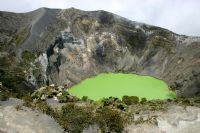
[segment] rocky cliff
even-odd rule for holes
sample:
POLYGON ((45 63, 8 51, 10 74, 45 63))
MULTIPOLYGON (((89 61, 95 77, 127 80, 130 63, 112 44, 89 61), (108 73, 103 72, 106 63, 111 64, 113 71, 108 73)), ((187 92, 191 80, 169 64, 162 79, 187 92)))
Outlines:
POLYGON ((6 80, 13 80, 15 84, 10 87, 17 85, 24 86, 32 89, 36 86, 40 86, 53 83, 59 85, 64 85, 69 87, 87 78, 102 72, 113 72, 134 73, 146 75, 150 75, 163 80, 167 82, 170 87, 175 90, 179 96, 191 96, 200 95, 200 37, 191 37, 177 34, 165 29, 129 20, 114 14, 104 11, 83 11, 72 8, 64 10, 41 8, 31 12, 18 14, 6 12, 0 12, 0 57, 1 61, 0 68, 0 80, 8 89, 10 84, 6 84, 6 80))

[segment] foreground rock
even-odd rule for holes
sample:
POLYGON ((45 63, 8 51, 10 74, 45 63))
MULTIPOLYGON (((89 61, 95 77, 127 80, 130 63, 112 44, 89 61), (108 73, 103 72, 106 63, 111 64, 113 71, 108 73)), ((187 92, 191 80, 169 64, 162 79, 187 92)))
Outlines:
POLYGON ((0 103, 0 132, 11 133, 55 133, 62 133, 63 131, 61 128, 51 117, 41 113, 41 112, 31 110, 31 109, 24 107, 22 109, 16 110, 16 106, 22 104, 22 102, 21 100, 13 99, 11 98, 10 100, 2 102, 1 100, 0 103))
POLYGON ((157 125, 148 124, 148 123, 141 124, 135 125, 136 124, 129 125, 126 127, 126 131, 129 133, 152 133, 150 132, 159 133, 196 133, 200 131, 200 108, 196 107, 189 106, 185 108, 181 106, 173 105, 171 105, 166 112, 157 112, 144 115, 141 115, 144 119, 150 116, 152 116, 156 117, 155 120, 157 121, 157 125))

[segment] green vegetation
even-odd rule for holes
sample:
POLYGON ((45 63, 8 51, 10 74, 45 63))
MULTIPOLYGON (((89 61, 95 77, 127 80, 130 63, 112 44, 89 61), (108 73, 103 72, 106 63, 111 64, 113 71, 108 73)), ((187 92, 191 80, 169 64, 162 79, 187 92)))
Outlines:
POLYGON ((165 48, 169 53, 171 49, 174 45, 174 42, 173 41, 161 36, 153 36, 155 37, 151 38, 151 44, 154 44, 152 45, 156 47, 160 47, 165 48))
POLYGON ((146 98, 142 98, 140 102, 142 104, 148 101, 147 100, 146 98))
POLYGON ((115 22, 114 17, 111 13, 105 11, 101 11, 100 14, 99 19, 99 23, 105 26, 108 25, 110 25, 114 23, 115 22))
POLYGON ((4 101, 8 99, 10 96, 8 89, 2 85, 1 81, 0 83, 0 101, 4 101))
POLYGON ((70 95, 63 87, 62 91, 59 87, 55 86, 48 86, 40 89, 34 92, 31 96, 27 95, 28 96, 23 97, 24 102, 24 106, 25 106, 42 111, 42 112, 47 114, 54 118, 63 128, 65 131, 69 132, 78 133, 82 132, 83 129, 88 127, 92 125, 98 124, 103 133, 104 132, 109 132, 113 131, 119 133, 122 131, 127 119, 124 115, 123 117, 121 111, 123 110, 119 108, 121 107, 125 107, 120 99, 112 97, 105 99, 100 103, 90 102, 92 101, 85 96, 81 100, 76 97, 70 95), (43 101, 41 98, 44 94, 47 97, 54 95, 52 96, 57 96, 59 101, 65 103, 61 108, 57 109, 58 108, 53 108, 46 103, 44 99, 43 101), (59 94, 62 93, 62 95, 58 96, 57 95, 59 94))
POLYGON ((137 104, 139 102, 139 98, 136 96, 123 96, 122 99, 123 102, 127 105, 137 104))
POLYGON ((0 91, 0 101, 5 101, 10 97, 8 95, 0 91))
POLYGON ((138 113, 146 110, 151 111, 165 110, 165 103, 167 103, 163 100, 149 100, 151 101, 146 101, 142 103, 134 104, 130 107, 132 108, 131 110, 134 114, 138 114, 138 113))
POLYGON ((22 44, 27 38, 29 34, 30 30, 30 29, 29 27, 25 27, 20 30, 13 33, 10 33, 10 39, 4 38, 4 40, 1 40, 0 45, 0 51, 2 51, 7 48, 13 43, 14 43, 18 46, 22 44))
POLYGON ((83 96, 82 99, 83 101, 87 102, 88 101, 88 97, 87 96, 83 96))
POLYGON ((168 96, 172 98, 176 98, 176 93, 175 93, 172 91, 168 93, 168 96))
MULTIPOLYGON (((65 131, 70 132, 76 133, 80 133, 84 130, 82 129, 89 127, 89 125, 97 124, 99 125, 101 130, 106 133, 109 132, 113 131, 114 132, 121 133, 126 122, 126 121, 125 117, 122 117, 122 115, 119 110, 115 109, 111 109, 111 108, 107 106, 97 109, 95 108, 97 108, 94 104, 90 104, 87 106, 80 106, 76 105, 76 102, 69 102, 64 105, 61 109, 55 109, 48 105, 45 101, 37 100, 36 102, 32 102, 31 98, 30 97, 26 97, 25 99, 24 97, 24 106, 31 107, 32 109, 36 109, 41 111, 54 118, 61 126, 65 131)), ((19 110, 21 106, 17 107, 15 107, 19 110)))
POLYGON ((156 50, 154 49, 160 48, 164 48, 169 54, 171 51, 171 50, 175 45, 175 40, 174 33, 173 33, 169 31, 167 31, 157 27, 152 27, 151 29, 153 30, 150 30, 154 32, 153 33, 150 37, 149 39, 149 43, 152 44, 154 51, 156 50))
MULTIPOLYGON (((102 133, 112 132, 121 133, 125 125, 130 122, 135 124, 148 123, 157 124, 156 116, 151 116, 146 119, 141 118, 133 119, 134 115, 144 111, 158 111, 160 110, 165 111, 170 103, 181 105, 185 106, 190 105, 200 106, 200 97, 190 99, 186 98, 181 98, 162 100, 147 100, 146 98, 142 98, 139 102, 139 98, 135 96, 124 96, 121 101, 119 98, 113 97, 105 98, 100 101, 96 102, 91 102, 86 95, 81 99, 76 98, 75 96, 71 96, 66 90, 66 88, 55 86, 47 86, 40 89, 36 91, 31 95, 26 95, 28 96, 23 97, 24 102, 24 106, 27 106, 33 109, 39 110, 54 118, 61 126, 64 130, 68 132, 79 133, 85 128, 89 127, 91 125, 98 125, 102 133), (65 98, 66 97, 70 98, 70 100, 61 101, 65 103, 61 108, 53 108, 45 102, 47 101, 41 99, 42 95, 46 95, 46 98, 54 96, 65 98), (56 96, 61 93, 63 95, 56 96)), ((17 105, 16 109, 20 109, 22 107, 17 105)))
POLYGON ((3 70, 0 69, 0 83, 1 81, 3 85, 8 88, 8 89, 12 96, 19 98, 22 97, 22 96, 27 94, 27 93, 32 90, 30 90, 26 88, 24 88, 22 84, 20 83, 25 82, 25 76, 22 69, 18 68, 18 69, 17 71, 17 67, 16 70, 11 71, 3 70))
POLYGON ((118 24, 117 27, 118 31, 124 36, 126 43, 128 43, 131 48, 136 50, 137 49, 141 49, 145 47, 146 42, 147 38, 144 32, 140 29, 136 29, 132 27, 127 27, 126 25, 118 24))
POLYGON ((73 102, 79 101, 80 99, 76 97, 69 95, 69 93, 65 93, 64 95, 60 96, 58 96, 58 99, 60 103, 73 102))
POLYGON ((0 42, 0 51, 4 51, 2 50, 6 47, 7 43, 5 42, 0 42))
POLYGON ((148 76, 144 76, 133 74, 124 74, 120 73, 116 74, 112 73, 107 73, 109 74, 99 74, 98 76, 91 78, 87 79, 79 84, 74 86, 70 89, 69 88, 69 93, 78 97, 81 98, 84 96, 88 96, 89 99, 95 100, 99 100, 103 98, 116 97, 117 97, 121 100, 124 95, 130 96, 136 96, 140 98, 145 98, 149 100, 154 99, 166 99, 170 98, 172 99, 176 97, 175 93, 169 90, 167 84, 161 80, 148 76))
MULTIPOLYGON (((34 68, 32 71, 32 74, 35 76, 33 77, 37 77, 41 72, 39 68, 34 68)), ((36 66, 37 66, 37 65, 36 64, 36 66)))
POLYGON ((22 54, 22 58, 24 61, 24 62, 28 63, 35 60, 36 56, 35 57, 34 53, 31 52, 26 50, 27 51, 23 51, 22 54))
POLYGON ((122 132, 124 127, 125 123, 127 123, 127 121, 124 116, 123 118, 121 111, 120 113, 119 110, 113 109, 112 110, 109 106, 105 106, 107 107, 104 107, 98 110, 96 115, 96 119, 99 126, 103 133, 113 132, 120 133, 122 132))
POLYGON ((30 31, 29 32, 30 29, 26 27, 24 28, 19 32, 16 34, 14 39, 17 46, 18 46, 23 43, 28 36, 30 31))
POLYGON ((5 87, 9 88, 9 92, 12 93, 12 96, 20 98, 23 95, 27 93, 26 91, 22 89, 20 84, 23 80, 24 81, 26 80, 22 77, 20 76, 22 75, 14 75, 17 73, 13 73, 5 71, 1 71, 0 74, 3 74, 0 76, 0 80, 5 87))
POLYGON ((92 109, 89 107, 83 107, 77 106, 73 103, 69 103, 69 104, 64 105, 61 110, 59 114, 59 118, 58 121, 63 128, 67 131, 70 132, 77 133, 81 132, 84 128, 87 128, 91 123, 92 125, 92 120, 93 116, 92 109))
POLYGON ((5 57, 1 57, 0 60, 1 64, 0 65, 0 82, 2 82, 2 85, 6 87, 10 94, 10 96, 14 97, 21 98, 28 93, 33 91, 34 87, 27 83, 26 80, 26 75, 25 71, 27 70, 23 62, 18 63, 15 53, 10 53, 9 55, 5 57))

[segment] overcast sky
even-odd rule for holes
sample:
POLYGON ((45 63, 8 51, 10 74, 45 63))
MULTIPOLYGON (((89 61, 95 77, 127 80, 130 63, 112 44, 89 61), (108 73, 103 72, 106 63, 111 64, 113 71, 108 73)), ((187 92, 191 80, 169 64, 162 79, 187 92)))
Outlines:
POLYGON ((84 10, 105 10, 117 14, 135 21, 143 22, 149 24, 158 26, 163 27, 180 34, 200 36, 200 0, 0 0, 0 9, 1 11, 24 12, 31 11, 41 7, 58 8, 66 9, 67 8, 73 7, 84 10))

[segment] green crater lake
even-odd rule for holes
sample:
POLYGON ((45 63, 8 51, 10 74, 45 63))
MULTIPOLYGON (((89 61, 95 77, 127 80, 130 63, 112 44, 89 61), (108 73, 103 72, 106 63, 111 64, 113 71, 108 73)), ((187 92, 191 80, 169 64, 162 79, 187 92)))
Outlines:
POLYGON ((133 96, 138 96, 140 99, 144 97, 149 100, 156 99, 171 99, 176 97, 176 96, 175 92, 169 90, 169 88, 167 84, 163 81, 149 76, 145 76, 133 74, 128 74, 116 73, 118 74, 112 73, 103 73, 91 78, 89 78, 76 85, 69 89, 69 93, 78 97, 81 98, 84 96, 88 96, 88 98, 96 101, 101 99, 103 98, 107 98, 111 96, 113 97, 117 97, 121 99, 124 95, 133 96))

